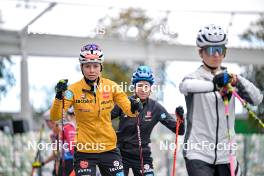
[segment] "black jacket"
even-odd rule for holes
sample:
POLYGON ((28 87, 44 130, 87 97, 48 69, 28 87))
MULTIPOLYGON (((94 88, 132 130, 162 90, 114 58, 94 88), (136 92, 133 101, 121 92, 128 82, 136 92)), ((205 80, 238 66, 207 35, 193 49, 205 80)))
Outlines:
MULTIPOLYGON (((152 131, 155 126, 158 122, 160 122, 173 132, 175 133, 176 129, 176 122, 174 118, 167 112, 163 106, 156 101, 149 98, 143 105, 143 109, 139 115, 140 121, 140 127, 141 135, 142 147, 148 147, 148 144, 151 142, 150 137, 152 131)), ((117 133, 118 142, 118 146, 122 148, 123 145, 134 147, 138 147, 137 123, 137 118, 133 118, 127 117, 117 105, 116 105, 112 111, 111 114, 111 118, 113 119, 119 117, 120 117, 120 121, 119 126, 117 133)), ((179 134, 182 135, 184 134, 184 123, 182 123, 179 128, 179 134)))

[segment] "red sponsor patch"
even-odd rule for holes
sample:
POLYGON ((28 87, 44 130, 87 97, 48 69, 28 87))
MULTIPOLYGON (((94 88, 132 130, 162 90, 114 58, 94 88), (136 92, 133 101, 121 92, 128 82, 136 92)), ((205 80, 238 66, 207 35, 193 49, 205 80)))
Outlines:
POLYGON ((151 118, 152 116, 152 115, 151 111, 147 111, 146 118, 151 118))
POLYGON ((152 115, 151 111, 147 111, 147 112, 144 119, 146 120, 144 121, 151 121, 152 119, 152 115))
POLYGON ((81 94, 81 99, 85 99, 86 98, 85 94, 81 94))
POLYGON ((84 161, 80 161, 80 166, 83 170, 84 169, 88 168, 88 164, 89 166, 88 161, 82 160, 84 161))
POLYGON ((104 99, 110 98, 109 97, 109 92, 103 92, 102 94, 104 99))

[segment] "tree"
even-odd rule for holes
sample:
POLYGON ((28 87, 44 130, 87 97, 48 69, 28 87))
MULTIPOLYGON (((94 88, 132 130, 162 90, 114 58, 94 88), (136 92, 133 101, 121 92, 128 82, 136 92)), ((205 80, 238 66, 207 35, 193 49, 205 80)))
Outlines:
MULTIPOLYGON (((246 41, 252 42, 257 40, 262 41, 264 41, 264 17, 263 15, 256 21, 251 23, 251 26, 241 35, 241 39, 248 40, 246 41)), ((264 93, 264 65, 250 65, 244 67, 245 71, 244 76, 252 82, 264 93)), ((264 101, 262 101, 262 103, 258 106, 257 111, 259 117, 263 117, 264 115, 264 101)))
POLYGON ((119 64, 117 63, 106 63, 105 65, 104 63, 103 76, 108 78, 112 80, 122 86, 123 86, 123 90, 129 95, 131 95, 131 93, 132 92, 126 91, 127 89, 128 91, 127 86, 129 86, 131 82, 131 76, 133 72, 132 68, 128 65, 124 63, 119 64))
POLYGON ((16 82, 13 74, 10 69, 13 64, 10 57, 8 56, 0 56, 0 101, 3 97, 14 84, 15 86, 15 82, 16 82))
MULTIPOLYGON (((168 31, 167 25, 169 12, 163 12, 163 14, 159 14, 159 17, 152 18, 148 16, 146 11, 141 9, 135 8, 127 8, 129 9, 124 9, 120 11, 118 15, 113 17, 107 15, 99 20, 98 26, 103 26, 105 31, 104 37, 111 37, 125 39, 130 38, 139 40, 144 41, 167 42, 175 42, 179 34, 168 31)), ((144 61, 141 63, 136 63, 136 66, 131 63, 130 65, 126 62, 119 63, 106 63, 104 70, 108 70, 108 75, 112 75, 113 80, 117 82, 121 80, 130 80, 132 72, 132 67, 136 67, 139 65, 144 63, 144 61), (125 73, 121 75, 120 73, 125 73), (120 75, 118 76, 114 74, 120 75), (119 80, 119 78, 123 78, 119 80)), ((158 79, 161 80, 165 79, 158 79)))
MULTIPOLYGON (((255 85, 264 93, 264 66, 252 65, 248 65, 250 66, 244 66, 245 72, 244 70, 243 76, 247 78, 249 80, 255 85)), ((264 115, 264 99, 260 105, 258 105, 257 112, 257 113, 259 117, 263 117, 264 115)))
POLYGON ((250 27, 241 35, 241 38, 246 40, 251 41, 257 40, 264 41, 264 17, 263 15, 256 21, 251 23, 250 27))
MULTIPOLYGON (((156 17, 154 18, 149 17, 144 10, 132 8, 122 9, 116 17, 112 17, 107 15, 99 20, 98 25, 104 28, 105 33, 104 37, 110 37, 124 39, 133 39, 145 41, 166 42, 172 41, 175 42, 178 35, 176 33, 172 33, 166 30, 168 18, 169 13, 166 12, 159 18, 156 17)), ((103 75, 106 75, 113 80, 118 83, 125 81, 128 86, 131 81, 131 77, 133 69, 144 62, 135 64, 131 63, 129 64, 125 61, 121 63, 104 63, 103 75)), ((117 129, 118 123, 118 119, 114 119, 113 124, 114 128, 117 129)), ((125 92, 129 95, 132 92, 125 92)))
POLYGON ((37 91, 42 92, 45 96, 45 97, 42 102, 44 102, 39 106, 41 107, 34 107, 34 105, 33 107, 34 101, 31 105, 33 115, 33 119, 34 118, 38 120, 42 120, 39 118, 43 117, 43 114, 50 109, 52 100, 53 100, 55 96, 54 87, 52 86, 44 86, 40 88, 32 87, 30 88, 33 89, 35 91, 37 91))
POLYGON ((154 41, 164 41, 168 42, 169 41, 177 41, 175 40, 178 36, 178 33, 173 33, 166 30, 168 19, 169 12, 164 12, 163 14, 159 14, 160 17, 150 18, 152 17, 147 16, 147 12, 145 10, 137 8, 129 8, 127 9, 121 10, 117 17, 111 17, 107 15, 99 20, 99 25, 105 27, 106 36, 114 37, 123 39, 130 38, 142 40, 154 41))

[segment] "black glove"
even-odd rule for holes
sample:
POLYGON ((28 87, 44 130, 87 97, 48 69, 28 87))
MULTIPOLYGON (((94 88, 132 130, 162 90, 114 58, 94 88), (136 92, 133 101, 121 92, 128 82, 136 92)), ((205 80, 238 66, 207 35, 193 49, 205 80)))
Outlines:
POLYGON ((61 79, 56 85, 55 87, 56 95, 55 97, 60 100, 62 100, 63 96, 63 92, 67 90, 67 87, 68 79, 61 79))
POLYGON ((215 76, 213 79, 214 87, 214 91, 218 90, 224 87, 229 83, 230 83, 232 78, 231 75, 230 75, 226 72, 221 73, 216 75, 215 76))
POLYGON ((141 112, 143 108, 143 106, 139 98, 135 99, 133 98, 128 99, 130 100, 131 104, 131 112, 134 113, 137 111, 137 112, 141 112))
POLYGON ((184 110, 182 106, 178 106, 175 111, 177 117, 180 117, 183 121, 184 110))

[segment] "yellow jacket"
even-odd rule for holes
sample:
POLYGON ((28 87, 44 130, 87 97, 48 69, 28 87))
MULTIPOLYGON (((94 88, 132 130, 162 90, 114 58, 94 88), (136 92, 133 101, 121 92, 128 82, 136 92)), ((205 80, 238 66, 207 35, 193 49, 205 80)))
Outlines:
MULTIPOLYGON (((131 104, 127 97, 127 95, 120 89, 116 83, 108 79, 100 78, 99 82, 96 89, 96 93, 90 92, 91 88, 83 79, 69 86, 67 91, 65 92, 64 101, 64 112, 72 105, 73 105, 76 118, 77 129, 76 142, 76 146, 78 151, 88 153, 99 153, 111 150, 116 148, 116 144, 117 140, 116 134, 112 126, 111 117, 111 110, 113 109, 115 102, 123 111, 123 112, 129 116, 136 117, 131 111, 131 104)), ((51 120, 56 121, 62 118, 62 100, 55 99, 51 108, 50 112, 51 120)))

